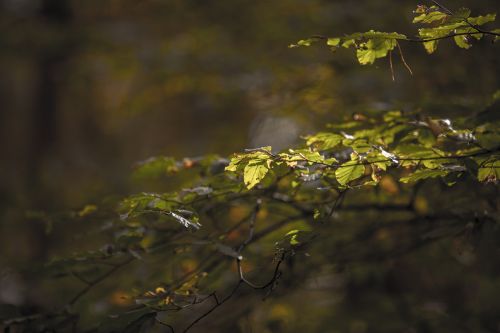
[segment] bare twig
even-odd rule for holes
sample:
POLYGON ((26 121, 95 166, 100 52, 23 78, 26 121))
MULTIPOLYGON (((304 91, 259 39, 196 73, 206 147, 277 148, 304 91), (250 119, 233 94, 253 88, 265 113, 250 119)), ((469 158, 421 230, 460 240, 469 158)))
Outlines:
POLYGON ((234 296, 234 295, 240 287, 244 281, 240 280, 239 280, 228 295, 221 300, 219 301, 216 297, 216 303, 207 311, 201 315, 188 325, 182 332, 185 333, 187 332, 194 326, 207 316, 234 296))
POLYGON ((174 327, 167 323, 166 323, 159 319, 160 318, 155 317, 155 321, 161 325, 166 327, 170 329, 171 333, 175 333, 174 327))
MULTIPOLYGON (((206 297, 203 301, 211 297, 215 300, 215 304, 207 311, 194 320, 191 324, 186 327, 183 332, 187 332, 200 321, 218 308, 235 295, 235 294, 242 284, 245 284, 254 289, 265 289, 269 287, 273 288, 275 283, 281 275, 279 268, 284 258, 284 253, 279 261, 277 262, 271 279, 266 283, 260 286, 251 282, 244 276, 241 261, 242 263, 242 258, 241 253, 246 246, 255 240, 254 235, 254 231, 256 218, 261 206, 262 201, 258 198, 255 207, 250 218, 250 224, 248 236, 238 249, 237 254, 236 262, 239 280, 236 285, 226 297, 221 300, 219 300, 215 292, 206 297)), ((196 304, 202 303, 200 302, 196 304)))
POLYGON ((446 13, 446 14, 453 15, 453 12, 447 8, 442 5, 438 2, 434 0, 431 0, 434 4, 446 13))
POLYGON ((124 266, 131 262, 136 258, 132 257, 129 257, 128 259, 112 268, 105 273, 99 277, 92 281, 89 281, 87 286, 84 288, 71 299, 68 303, 69 306, 73 305, 83 296, 88 292, 96 285, 111 275, 119 269, 124 266))
POLYGON ((348 190, 346 189, 347 190, 340 191, 338 196, 335 200, 328 215, 330 217, 332 217, 333 213, 339 208, 343 201, 348 190))
POLYGON ((404 65, 407 69, 412 76, 413 74, 411 67, 406 63, 402 50, 398 41, 396 41, 396 44, 398 48, 400 54, 401 60, 404 65))
POLYGON ((249 233, 247 237, 243 243, 240 246, 237 251, 238 255, 241 255, 242 250, 252 241, 254 235, 255 223, 257 216, 258 212, 259 212, 262 201, 261 199, 257 199, 257 201, 249 220, 250 224, 249 229, 249 233))
POLYGON ((389 61, 390 69, 391 73, 392 81, 395 81, 395 77, 394 73, 392 57, 392 51, 389 51, 389 61))

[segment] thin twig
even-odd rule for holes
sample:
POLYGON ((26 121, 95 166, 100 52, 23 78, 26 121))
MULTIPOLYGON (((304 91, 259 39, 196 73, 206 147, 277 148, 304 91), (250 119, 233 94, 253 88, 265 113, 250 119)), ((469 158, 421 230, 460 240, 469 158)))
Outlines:
POLYGON ((394 72, 392 58, 392 51, 393 50, 389 51, 389 58, 390 70, 393 83, 395 81, 395 77, 394 72))
POLYGON ((239 280, 235 286, 231 291, 226 297, 219 301, 207 311, 201 315, 188 325, 182 332, 185 333, 189 331, 190 329, 207 316, 234 296, 234 295, 240 287, 243 282, 242 280, 239 280))
MULTIPOLYGON (((484 34, 494 36, 500 36, 500 33, 479 29, 474 26, 477 32, 473 32, 453 33, 443 36, 430 38, 415 38, 403 37, 399 38, 391 37, 377 36, 378 39, 390 39, 400 41, 412 42, 417 43, 423 43, 433 41, 446 39, 458 36, 484 34)), ((322 40, 328 40, 329 37, 321 35, 314 35, 309 38, 312 38, 322 40)))
POLYGON ((249 286, 254 289, 265 289, 273 285, 274 283, 281 275, 279 268, 284 259, 284 254, 282 254, 280 258, 277 262, 271 279, 266 283, 262 285, 257 285, 251 282, 247 279, 244 276, 244 275, 240 259, 237 259, 237 268, 240 280, 242 281, 249 286))
POLYGON ((246 240, 242 243, 237 251, 238 255, 241 255, 242 250, 252 241, 254 233, 255 226, 255 222, 262 203, 261 199, 257 199, 257 201, 250 218, 249 234, 248 235, 246 240))
POLYGON ((413 74, 412 70, 411 68, 405 60, 402 50, 398 41, 396 41, 396 44, 398 48, 402 62, 407 69, 412 76, 413 74))
POLYGON ((73 305, 83 296, 88 292, 97 284, 104 280, 115 272, 120 268, 126 265, 131 262, 135 259, 135 257, 131 257, 122 263, 117 265, 96 279, 92 281, 91 280, 85 288, 84 288, 71 299, 68 303, 69 306, 73 305))
POLYGON ((162 325, 170 329, 171 333, 175 333, 175 331, 173 327, 173 326, 162 321, 156 317, 155 316, 155 321, 161 325, 162 325))
POLYGON ((330 211, 328 215, 330 217, 332 217, 334 212, 339 208, 343 201, 347 192, 347 188, 346 190, 340 191, 339 194, 335 200, 334 204, 332 206, 330 211))
POLYGON ((266 283, 260 286, 252 283, 244 276, 241 263, 242 259, 241 254, 242 250, 249 244, 254 241, 255 241, 254 232, 256 218, 261 206, 262 201, 258 198, 255 207, 251 215, 250 220, 249 233, 246 239, 240 246, 237 251, 238 255, 236 259, 237 269, 239 278, 237 283, 230 293, 226 297, 221 300, 219 300, 215 292, 212 293, 203 300, 203 301, 213 296, 215 303, 212 307, 197 318, 189 325, 184 329, 183 333, 188 332, 191 328, 216 309, 222 305, 231 298, 232 298, 243 283, 254 289, 265 289, 274 285, 281 275, 279 268, 284 259, 284 253, 276 265, 271 279, 266 283))
POLYGON ((73 276, 85 284, 89 285, 89 284, 93 283, 92 282, 85 278, 80 274, 77 272, 72 270, 71 273, 73 276))
POLYGON ((436 1, 435 0, 431 0, 435 5, 447 13, 447 14, 452 15, 453 15, 453 12, 436 1))

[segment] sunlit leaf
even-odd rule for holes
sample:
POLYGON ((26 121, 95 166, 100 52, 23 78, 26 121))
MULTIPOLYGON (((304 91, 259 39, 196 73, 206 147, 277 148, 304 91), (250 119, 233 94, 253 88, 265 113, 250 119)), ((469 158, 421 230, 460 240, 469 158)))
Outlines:
POLYGON ((350 182, 359 178, 363 176, 365 171, 365 166, 356 159, 347 162, 339 166, 335 173, 336 178, 339 183, 344 186, 350 182))
POLYGON ((332 46, 338 46, 341 40, 340 38, 328 38, 327 43, 327 45, 332 46))
POLYGON ((468 49, 472 46, 469 43, 467 36, 454 36, 454 40, 457 45, 458 46, 465 49, 468 49))
POLYGON ((399 181, 403 183, 408 183, 426 179, 430 178, 443 177, 449 174, 450 171, 446 170, 421 169, 414 172, 408 176, 402 177, 399 181))
POLYGON ((428 41, 423 43, 425 50, 430 54, 434 53, 436 51, 438 42, 437 40, 432 40, 434 41, 428 41))
POLYGON ((327 132, 320 132, 316 134, 306 137, 306 142, 308 146, 313 146, 319 150, 326 150, 337 147, 341 143, 343 139, 343 135, 327 132))
POLYGON ((431 23, 435 21, 441 21, 449 16, 449 15, 440 11, 438 7, 434 6, 430 8, 425 12, 418 16, 413 19, 413 23, 431 23))
POLYGON ((386 39, 378 38, 376 39, 371 39, 367 42, 362 44, 357 50, 357 57, 359 62, 364 65, 368 64, 372 64, 377 58, 381 58, 386 56, 388 52, 392 50, 396 45, 396 39, 386 39))
POLYGON ((263 180, 269 170, 269 164, 267 160, 256 159, 251 161, 245 166, 244 171, 244 182, 247 188, 247 189, 251 189, 263 180))
POLYGON ((496 17, 496 14, 493 13, 482 16, 472 17, 470 17, 466 20, 473 25, 480 26, 485 24, 491 22, 495 21, 496 17))
POLYGON ((489 159, 482 158, 478 159, 479 165, 478 170, 477 179, 482 182, 486 182, 497 183, 500 179, 500 159, 493 158, 489 159))

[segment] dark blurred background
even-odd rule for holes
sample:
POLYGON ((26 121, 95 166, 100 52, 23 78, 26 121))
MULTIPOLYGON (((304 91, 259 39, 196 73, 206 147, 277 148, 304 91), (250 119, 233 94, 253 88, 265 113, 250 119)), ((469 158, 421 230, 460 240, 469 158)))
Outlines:
MULTIPOLYGON (((434 55, 427 57, 421 45, 402 45, 406 60, 415 74, 410 76, 398 58, 394 59, 396 81, 392 82, 388 60, 378 60, 374 66, 359 66, 350 49, 333 53, 323 46, 289 49, 288 44, 315 34, 334 36, 371 29, 416 34, 416 27, 411 24, 416 1, 361 0, 357 1, 295 0, 266 1, 230 0, 0 0, 0 264, 2 268, 0 302, 23 303, 23 288, 16 279, 6 278, 28 262, 46 260, 56 240, 46 236, 44 224, 25 217, 31 212, 76 209, 110 195, 126 194, 143 188, 129 177, 134 163, 155 155, 180 157, 214 153, 224 155, 253 146, 272 145, 279 149, 295 142, 300 136, 356 112, 397 109, 410 110, 419 109, 426 113, 453 116, 483 110, 497 88, 499 68, 498 46, 483 40, 466 52, 446 40, 434 55)), ((467 5, 475 15, 498 11, 498 0, 479 1, 449 1, 444 4, 453 9, 467 5)))

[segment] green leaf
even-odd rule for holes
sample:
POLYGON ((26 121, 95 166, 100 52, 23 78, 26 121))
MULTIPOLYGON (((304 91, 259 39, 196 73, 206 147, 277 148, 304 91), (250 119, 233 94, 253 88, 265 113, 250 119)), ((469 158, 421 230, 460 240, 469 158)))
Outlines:
POLYGON ((135 170, 134 176, 144 178, 154 178, 177 172, 179 168, 178 167, 175 159, 168 157, 154 157, 138 163, 138 165, 135 170))
POLYGON ((367 42, 362 44, 360 48, 357 49, 357 57, 359 62, 364 65, 369 64, 374 64, 375 59, 385 57, 389 51, 391 51, 396 45, 396 39, 386 39, 378 38, 376 39, 371 39, 367 42))
MULTIPOLYGON (((466 26, 466 23, 462 22, 454 23, 436 27, 428 28, 422 28, 418 30, 420 38, 424 40, 439 38, 445 37, 453 33, 454 30, 462 26, 466 26)), ((428 41, 423 43, 424 47, 429 54, 432 54, 437 48, 438 40, 428 41)))
POLYGON ((159 194, 153 193, 141 193, 139 194, 133 195, 122 200, 119 205, 118 211, 122 220, 126 220, 131 217, 142 214, 144 210, 148 210, 169 211, 175 208, 178 204, 177 200, 177 195, 174 193, 159 194))
POLYGON ((268 146, 262 147, 255 149, 250 152, 242 154, 235 154, 231 159, 229 165, 225 167, 225 171, 233 171, 231 172, 241 171, 247 163, 251 160, 269 160, 272 149, 273 147, 268 146))
POLYGON ((373 145, 368 142, 365 140, 344 140, 344 145, 353 149, 355 153, 360 154, 364 154, 369 152, 373 150, 373 145))
POLYGON ((449 171, 445 170, 425 169, 421 169, 416 171, 408 176, 400 178, 399 181, 403 183, 415 182, 421 180, 431 178, 439 177, 443 177, 449 174, 449 171))
POLYGON ((329 132, 320 132, 316 134, 306 137, 306 144, 309 146, 313 146, 319 150, 326 150, 334 148, 340 144, 344 138, 342 135, 329 132))
POLYGON ((314 235, 309 231, 299 230, 295 229, 290 231, 285 234, 284 240, 288 242, 289 245, 294 246, 310 242, 314 237, 314 235))
POLYGON ((297 238, 298 234, 302 231, 298 230, 292 230, 285 234, 285 237, 289 236, 289 241, 290 245, 296 245, 300 244, 300 243, 297 238))
POLYGON ((436 40, 432 41, 424 42, 423 45, 426 51, 430 54, 434 53, 437 48, 438 41, 436 40))
POLYGON ((476 136, 478 140, 481 147, 488 149, 496 149, 500 147, 500 132, 494 131, 496 132, 490 131, 492 132, 486 132, 477 134, 476 136))
POLYGON ((297 166, 298 162, 305 162, 310 165, 316 163, 325 163, 325 158, 316 151, 312 151, 308 149, 296 149, 298 150, 289 149, 289 153, 279 153, 280 161, 285 162, 287 166, 293 167, 297 166))
POLYGON ((470 17, 466 20, 473 25, 477 25, 478 26, 483 25, 487 23, 495 21, 496 17, 496 15, 495 13, 491 13, 483 16, 471 17, 470 17))
POLYGON ((477 178, 480 182, 490 182, 497 183, 500 178, 500 160, 493 158, 489 159, 483 158, 478 161, 479 163, 477 178))
POLYGON ((434 6, 430 8, 425 12, 418 16, 413 19, 413 23, 431 23, 437 21, 442 20, 448 17, 449 15, 440 11, 438 7, 434 6))
POLYGON ((497 34, 494 39, 494 42, 498 42, 496 41, 500 40, 500 29, 494 29, 490 31, 496 34, 497 34))
POLYGON ((309 162, 310 163, 324 163, 325 159, 320 153, 316 151, 312 151, 308 149, 299 149, 295 150, 291 149, 289 150, 292 155, 292 160, 305 160, 309 162))
POLYGON ((246 157, 246 155, 242 154, 235 154, 231 159, 229 165, 225 167, 226 172, 227 171, 232 171, 234 172, 238 171, 239 168, 241 163, 246 157))
POLYGON ((460 48, 469 49, 471 46, 471 44, 469 44, 467 36, 463 35, 461 36, 454 36, 454 40, 458 47, 459 46, 460 48))
POLYGON ((304 46, 309 46, 313 43, 318 41, 318 38, 309 38, 308 39, 304 39, 297 41, 295 44, 291 44, 290 43, 289 48, 294 48, 304 46))
POLYGON ((417 133, 418 133, 417 139, 419 143, 420 143, 425 147, 429 148, 433 146, 436 142, 436 138, 432 131, 428 128, 424 127, 424 128, 419 129, 417 133))
POLYGON ((454 12, 448 20, 449 23, 460 22, 462 22, 470 17, 471 12, 470 9, 462 7, 454 12))
POLYGON ((244 182, 248 190, 252 188, 262 181, 268 172, 269 168, 268 161, 264 160, 257 159, 251 161, 245 166, 244 171, 244 182))
POLYGON ((389 111, 385 112, 383 116, 383 120, 386 122, 391 122, 397 120, 401 120, 403 115, 401 111, 399 110, 395 110, 393 111, 389 111))
POLYGON ((338 46, 341 40, 340 38, 328 38, 327 43, 328 46, 332 46, 334 47, 338 46))
POLYGON ((416 165, 422 163, 428 168, 437 168, 443 163, 447 161, 444 157, 445 153, 438 149, 434 148, 426 147, 420 144, 403 144, 398 146, 395 150, 396 155, 401 159, 402 159, 401 164, 403 166, 409 166, 416 165))
POLYGON ((344 39, 351 40, 351 39, 356 40, 382 39, 389 39, 393 40, 398 39, 407 39, 406 35, 394 32, 383 32, 371 30, 370 31, 361 33, 354 33, 350 35, 345 36, 344 39))
POLYGON ((344 186, 350 182, 359 178, 363 176, 365 171, 365 166, 359 162, 356 158, 352 160, 347 162, 338 167, 335 173, 336 178, 339 183, 344 186))
POLYGON ((348 38, 344 39, 342 43, 342 47, 347 48, 351 47, 352 46, 356 45, 356 40, 353 38, 348 38))
POLYGON ((225 169, 226 171, 239 172, 243 172, 244 183, 247 189, 251 189, 260 182, 261 182, 268 172, 271 167, 272 159, 271 147, 260 147, 262 148, 250 149, 248 153, 234 155, 231 160, 229 165, 225 169))

